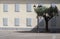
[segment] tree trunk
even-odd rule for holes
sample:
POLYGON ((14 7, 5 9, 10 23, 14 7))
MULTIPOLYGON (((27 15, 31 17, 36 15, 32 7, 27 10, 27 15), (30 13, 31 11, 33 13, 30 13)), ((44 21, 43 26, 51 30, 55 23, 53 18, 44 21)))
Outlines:
POLYGON ((50 31, 48 29, 48 23, 49 19, 46 15, 42 16, 44 17, 46 25, 45 26, 46 32, 50 31))
POLYGON ((44 21, 46 22, 46 28, 45 26, 47 33, 49 31, 48 28, 48 21, 44 21))

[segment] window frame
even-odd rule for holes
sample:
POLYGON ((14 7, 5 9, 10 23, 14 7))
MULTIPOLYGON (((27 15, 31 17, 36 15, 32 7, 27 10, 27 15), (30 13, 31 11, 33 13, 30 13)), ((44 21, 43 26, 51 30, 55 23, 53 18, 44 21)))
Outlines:
POLYGON ((26 18, 26 25, 29 27, 33 26, 32 25, 32 18, 26 18))
POLYGON ((15 12, 20 12, 20 4, 17 4, 16 2, 15 7, 15 12))
POLYGON ((16 26, 20 26, 20 19, 18 18, 14 18, 14 25, 16 26), (18 21, 18 22, 17 23, 17 21, 18 21))
POLYGON ((26 11, 28 12, 32 12, 32 4, 28 3, 26 5, 26 11))
POLYGON ((8 26, 8 18, 3 18, 3 26, 8 26))
POLYGON ((8 12, 8 4, 3 4, 3 12, 8 12))

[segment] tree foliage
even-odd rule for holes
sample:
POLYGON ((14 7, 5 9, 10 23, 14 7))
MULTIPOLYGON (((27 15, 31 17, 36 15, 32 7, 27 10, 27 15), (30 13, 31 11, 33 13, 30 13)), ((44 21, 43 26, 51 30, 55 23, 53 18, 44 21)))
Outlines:
POLYGON ((55 16, 58 15, 58 10, 57 6, 54 7, 50 6, 48 12, 49 10, 48 14, 51 16, 55 16))
POLYGON ((48 8, 44 6, 38 6, 35 8, 34 9, 38 16, 42 16, 46 13, 50 16, 54 16, 58 15, 58 10, 57 6, 53 7, 51 6, 48 8))
POLYGON ((38 16, 43 16, 43 14, 44 14, 46 9, 48 9, 44 6, 39 6, 34 9, 38 16))

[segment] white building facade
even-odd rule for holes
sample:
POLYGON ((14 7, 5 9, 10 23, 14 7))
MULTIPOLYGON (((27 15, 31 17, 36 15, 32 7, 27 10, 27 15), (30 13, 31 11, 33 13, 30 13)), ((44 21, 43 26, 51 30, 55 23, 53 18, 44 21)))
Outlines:
MULTIPOLYGON (((36 28, 37 24, 37 17, 36 19, 37 14, 35 12, 33 7, 35 3, 35 5, 36 5, 40 4, 47 7, 51 7, 50 6, 52 2, 54 5, 54 2, 60 11, 60 7, 59 0, 54 0, 56 1, 52 0, 45 0, 47 1, 43 0, 0 0, 0 30, 11 30, 24 31, 30 31, 34 28, 36 28)), ((60 16, 52 18, 49 22, 49 28, 60 28, 59 25, 60 27, 60 16)), ((45 28, 45 22, 43 18, 41 18, 40 21, 39 28, 45 28)), ((59 14, 60 14, 60 13, 59 12, 59 14)))

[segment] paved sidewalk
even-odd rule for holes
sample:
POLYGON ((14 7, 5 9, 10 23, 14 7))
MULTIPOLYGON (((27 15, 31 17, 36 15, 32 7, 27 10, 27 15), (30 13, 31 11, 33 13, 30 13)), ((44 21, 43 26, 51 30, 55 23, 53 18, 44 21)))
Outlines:
POLYGON ((14 31, 0 31, 0 39, 60 39, 60 34, 58 33, 22 33, 14 31))

